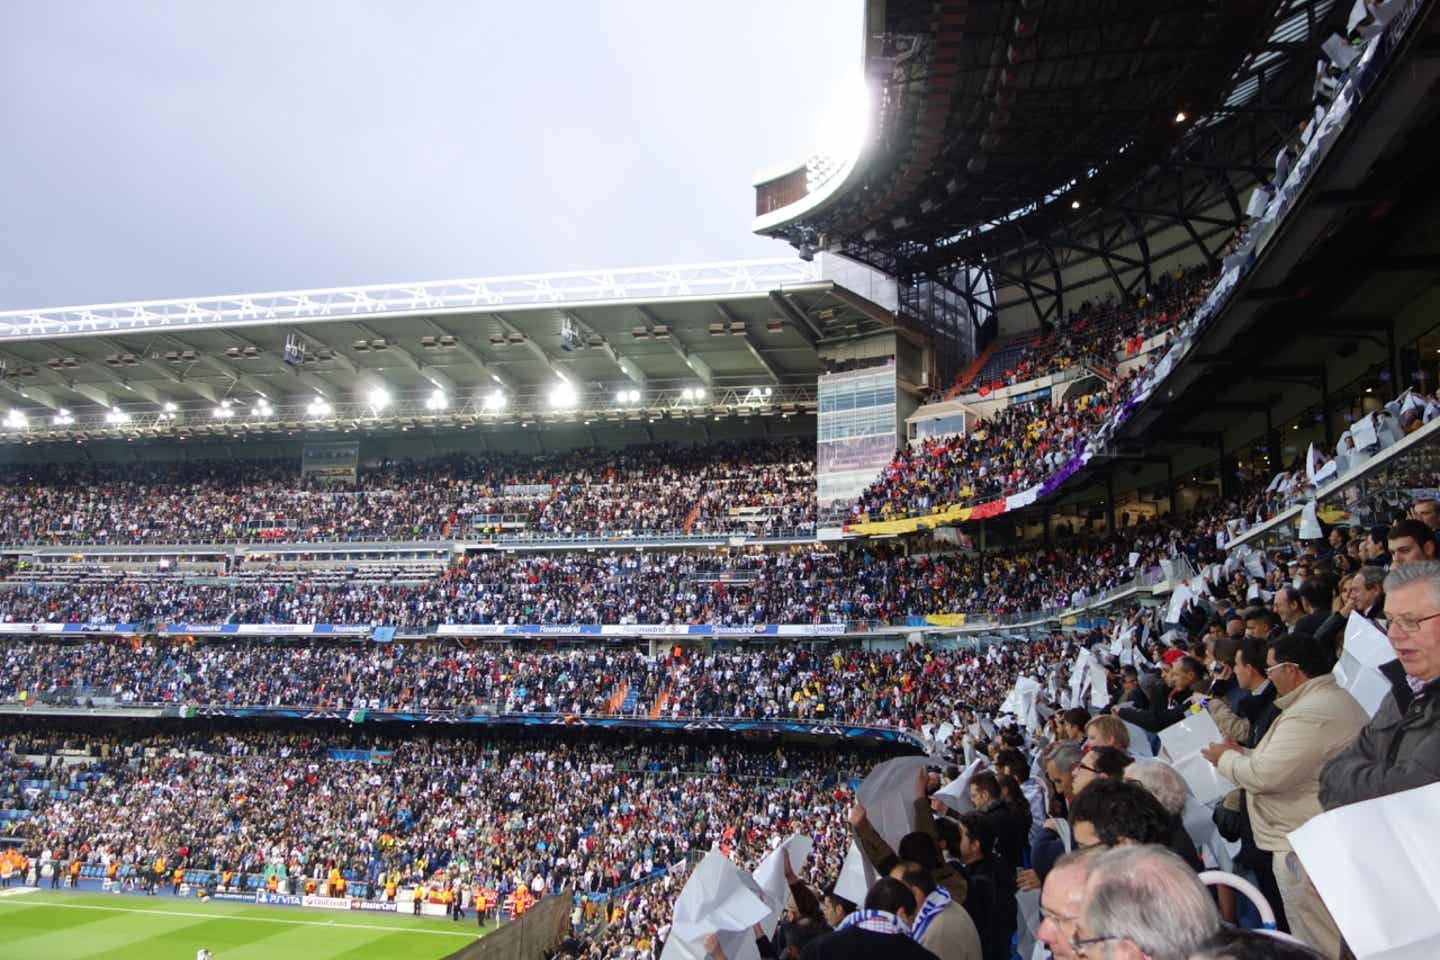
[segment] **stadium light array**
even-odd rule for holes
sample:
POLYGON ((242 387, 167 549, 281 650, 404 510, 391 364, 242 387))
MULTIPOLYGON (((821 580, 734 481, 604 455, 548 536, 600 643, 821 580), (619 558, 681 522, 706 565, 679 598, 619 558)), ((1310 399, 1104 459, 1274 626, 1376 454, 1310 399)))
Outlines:
POLYGON ((52 425, 57 426, 67 426, 72 425, 75 421, 73 416, 68 409, 62 408, 52 417, 52 425))
POLYGON ((578 397, 573 385, 566 381, 560 380, 552 388, 549 395, 550 404, 553 408, 562 409, 573 407, 578 401, 578 397))
POLYGON ((499 411, 504 409, 507 404, 507 398, 504 392, 499 389, 495 389, 486 396, 484 403, 486 411, 499 411))
POLYGON ((331 405, 324 398, 316 396, 307 407, 307 412, 310 416, 319 418, 328 415, 331 411, 331 405))
POLYGON ((256 401, 252 407, 252 411, 253 415, 259 418, 267 418, 273 414, 273 409, 267 398, 261 397, 256 401))
POLYGON ((105 415, 105 420, 108 424, 115 425, 120 425, 128 422, 130 418, 128 413, 118 408, 113 408, 105 415))
POLYGON ((11 409, 6 415, 4 422, 5 427, 16 430, 22 430, 28 425, 28 417, 20 409, 11 409))
POLYGON ((703 402, 707 397, 707 391, 702 387, 696 388, 684 388, 681 393, 682 400, 688 402, 703 402))
POLYGON ((448 408, 449 404, 448 398, 442 388, 436 388, 426 400, 425 405, 427 410, 434 412, 442 411, 448 408))
POLYGON ((233 415, 233 411, 229 400, 225 400, 212 409, 212 417, 216 419, 230 419, 233 415))
POLYGON ((641 393, 638 389, 618 390, 615 397, 616 404, 638 403, 641 398, 641 393))
POLYGON ((378 386, 371 389, 367 395, 367 400, 370 407, 376 411, 384 410, 391 403, 391 396, 388 390, 382 386, 378 386))
POLYGON ((176 419, 178 411, 178 406, 173 402, 166 402, 162 405, 161 412, 158 416, 158 420, 163 421, 172 421, 176 419))

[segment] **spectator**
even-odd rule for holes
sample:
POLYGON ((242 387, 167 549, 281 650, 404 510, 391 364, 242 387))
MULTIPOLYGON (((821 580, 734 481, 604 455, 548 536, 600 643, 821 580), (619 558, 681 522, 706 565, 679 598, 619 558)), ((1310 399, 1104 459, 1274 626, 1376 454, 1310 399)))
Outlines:
POLYGON ((911 927, 911 937, 942 960, 983 960, 980 938, 975 924, 960 902, 953 900, 946 890, 937 886, 930 870, 915 862, 899 861, 888 874, 909 888, 918 906, 911 927))
POLYGON ((1112 960, 1187 960, 1199 946, 1220 931, 1220 921, 1214 902, 1193 871, 1170 851, 1153 845, 1110 850, 1092 860, 1080 919, 1073 942, 1078 951, 1104 947, 1093 955, 1112 960))
POLYGON ((1328 762, 1321 775, 1319 800, 1327 810, 1440 781, 1440 677, 1440 562, 1424 561, 1397 566, 1384 581, 1386 611, 1389 621, 1388 636, 1398 658, 1380 666, 1392 686, 1376 713, 1354 742, 1328 762))
POLYGON ((1325 954, 1338 956, 1341 941, 1338 929, 1289 845, 1288 835, 1319 812, 1319 773, 1322 765, 1345 749, 1367 723, 1363 708, 1330 675, 1334 657, 1311 636, 1290 633, 1275 640, 1269 646, 1267 674, 1277 690, 1276 707, 1281 711, 1254 749, 1245 749, 1231 739, 1201 751, 1220 773, 1246 792, 1247 809, 1257 845, 1272 854, 1275 875, 1292 932, 1325 954))
POLYGON ((1130 733, 1124 722, 1114 715, 1102 715, 1091 719, 1085 726, 1084 735, 1086 749, 1092 751, 1099 747, 1110 747, 1123 751, 1128 751, 1130 746, 1130 733))
POLYGON ((1081 956, 1074 943, 1081 920, 1090 868, 1103 848, 1097 847, 1070 852, 1058 859, 1046 877, 1040 899, 1040 925, 1037 938, 1049 949, 1054 960, 1080 960, 1081 956))
POLYGON ((1102 746, 1088 750, 1073 769, 1073 785, 1077 796, 1091 783, 1098 779, 1123 779, 1125 769, 1132 761, 1130 755, 1115 747, 1102 746))
POLYGON ((1390 528, 1387 535, 1387 545, 1392 558, 1392 569, 1410 563, 1435 559, 1437 547, 1435 538, 1430 528, 1420 521, 1407 519, 1400 521, 1390 528))
POLYGON ((887 876, 876 881, 867 894, 863 909, 844 918, 834 931, 810 942, 801 953, 802 960, 874 960, 878 957, 893 958, 897 960, 937 960, 936 955, 909 936, 908 929, 916 914, 916 899, 908 886, 887 876))

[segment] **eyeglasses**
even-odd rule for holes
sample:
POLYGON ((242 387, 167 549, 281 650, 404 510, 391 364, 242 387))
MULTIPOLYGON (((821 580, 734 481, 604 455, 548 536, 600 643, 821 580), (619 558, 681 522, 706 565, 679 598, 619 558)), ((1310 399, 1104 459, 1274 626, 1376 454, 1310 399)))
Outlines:
POLYGON ((1397 615, 1389 618, 1388 624, 1406 635, 1416 633, 1423 623, 1440 616, 1440 612, 1423 617, 1413 617, 1405 615, 1397 615))
POLYGON ((1078 958, 1086 958, 1090 956, 1089 948, 1102 943, 1126 939, 1125 937, 1116 935, 1104 935, 1095 937, 1071 939, 1071 945, 1078 958))
POLYGON ((1272 675, 1273 671, 1285 666, 1297 666, 1293 662, 1287 661, 1283 661, 1267 667, 1265 671, 1266 675, 1268 676, 1272 675))

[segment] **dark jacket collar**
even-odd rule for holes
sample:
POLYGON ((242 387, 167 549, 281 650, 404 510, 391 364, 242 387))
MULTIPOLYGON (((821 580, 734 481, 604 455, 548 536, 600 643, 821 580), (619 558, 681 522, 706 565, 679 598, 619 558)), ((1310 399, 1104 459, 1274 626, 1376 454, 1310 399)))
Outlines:
MULTIPOLYGON (((1392 691, 1401 714, 1406 712, 1417 695, 1411 688, 1401 663, 1397 659, 1382 664, 1378 669, 1390 681, 1392 691)), ((1433 697, 1440 693, 1440 677, 1426 684, 1420 695, 1433 697)))

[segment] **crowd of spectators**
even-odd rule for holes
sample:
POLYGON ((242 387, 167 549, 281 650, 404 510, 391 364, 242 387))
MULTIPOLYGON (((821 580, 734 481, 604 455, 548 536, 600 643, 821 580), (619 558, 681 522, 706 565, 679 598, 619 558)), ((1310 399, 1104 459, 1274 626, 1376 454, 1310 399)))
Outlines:
POLYGON ((820 544, 771 550, 749 549, 535 553, 484 551, 467 554, 429 580, 408 583, 378 582, 321 568, 286 566, 244 577, 196 576, 185 571, 65 565, 53 580, 27 568, 0 579, 0 622, 158 623, 326 623, 388 625, 417 631, 443 624, 802 624, 874 621, 897 623, 927 615, 965 612, 1000 616, 1074 606, 1153 568, 1168 555, 1184 530, 1168 518, 1127 527, 1113 536, 1071 537, 1054 543, 975 552, 916 542, 903 549, 881 545, 832 549, 820 544))
POLYGON ((983 396, 992 390, 1084 365, 1113 371, 1116 365, 1140 354, 1146 341, 1169 333, 1186 313, 1197 305, 1217 278, 1214 270, 1194 266, 1158 275, 1154 289, 1130 302, 1119 302, 1112 293, 1097 301, 1086 300, 1069 312, 1050 334, 1033 340, 995 381, 975 385, 983 396))
POLYGON ((662 444, 541 454, 484 453, 361 464, 355 480, 303 475, 292 461, 186 461, 150 463, 13 466, 0 469, 0 542, 47 544, 179 543, 261 540, 315 542, 357 539, 428 540, 496 532, 502 528, 534 537, 639 535, 669 533, 777 535, 814 530, 816 509, 813 442, 789 439, 682 446, 662 444))
POLYGON ((838 788, 864 767, 860 754, 801 755, 786 751, 673 743, 494 743, 414 736, 397 739, 305 733, 232 733, 202 728, 193 733, 124 738, 95 734, 69 738, 71 765, 77 744, 91 756, 66 769, 28 732, 0 739, 0 806, 24 817, 0 821, 0 836, 20 844, 36 864, 79 861, 141 870, 163 856, 173 867, 254 875, 278 873, 284 881, 327 877, 332 867, 374 896, 388 881, 402 886, 428 881, 438 870, 493 889, 600 893, 644 879, 720 842, 739 857, 754 857, 778 831, 803 831, 820 841, 815 866, 838 866, 845 810, 838 788), (51 782, 78 768, 87 774, 62 791, 23 786, 51 782))
POLYGON ((235 707, 294 707, 308 710, 441 712, 465 709, 506 714, 609 715, 628 711, 642 716, 809 720, 896 726, 912 730, 962 721, 962 710, 996 710, 1004 696, 1003 680, 1038 649, 993 648, 989 653, 909 647, 891 651, 866 651, 858 648, 817 651, 805 645, 769 645, 751 652, 672 651, 653 657, 639 649, 589 648, 551 652, 442 641, 391 644, 236 640, 84 638, 73 642, 23 638, 0 642, 0 701, 62 704, 99 698, 104 702, 235 707))

